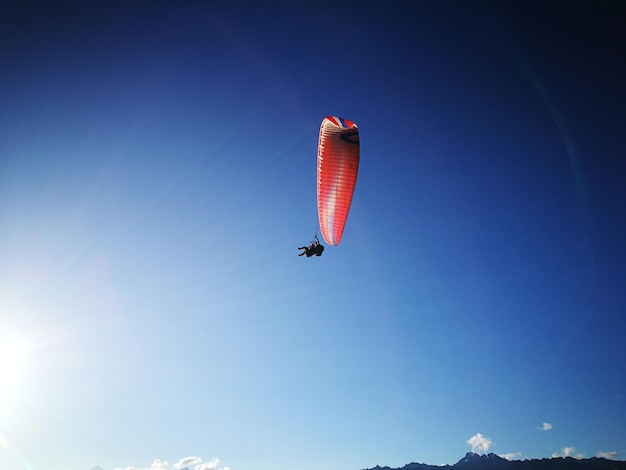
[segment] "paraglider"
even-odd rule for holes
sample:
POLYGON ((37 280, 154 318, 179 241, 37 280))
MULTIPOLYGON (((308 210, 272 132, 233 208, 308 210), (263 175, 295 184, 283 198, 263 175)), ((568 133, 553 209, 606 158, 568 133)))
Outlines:
POLYGON ((309 246, 298 247, 299 250, 305 250, 298 255, 299 256, 307 255, 307 257, 316 256, 321 256, 324 250, 324 246, 318 240, 316 235, 314 241, 310 242, 309 246))
MULTIPOLYGON (((335 116, 327 116, 322 121, 319 135, 317 161, 317 200, 318 218, 322 236, 328 245, 335 246, 339 245, 343 234, 352 199, 357 177, 360 154, 360 140, 357 126, 353 121, 335 116)), ((315 234, 315 240, 307 246, 297 248, 304 251, 297 256, 321 256, 324 249, 315 234)))
POLYGON ((328 116, 322 121, 319 136, 317 166, 317 201, 319 222, 322 235, 327 244, 334 246, 339 245, 341 240, 350 207, 357 178, 360 154, 358 127, 354 122, 343 118, 332 116, 328 116))

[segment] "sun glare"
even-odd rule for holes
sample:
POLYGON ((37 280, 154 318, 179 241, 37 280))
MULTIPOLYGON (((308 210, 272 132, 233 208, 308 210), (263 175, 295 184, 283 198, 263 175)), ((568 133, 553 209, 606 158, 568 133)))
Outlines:
POLYGON ((0 339, 0 405, 4 403, 10 397, 11 393, 16 386, 23 366, 23 361, 26 351, 26 344, 22 341, 12 338, 0 339))

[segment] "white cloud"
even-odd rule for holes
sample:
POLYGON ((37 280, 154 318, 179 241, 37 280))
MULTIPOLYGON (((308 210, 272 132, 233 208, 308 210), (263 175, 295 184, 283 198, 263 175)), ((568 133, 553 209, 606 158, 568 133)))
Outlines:
POLYGON ((518 459, 521 457, 521 453, 519 452, 514 452, 516 453, 498 454, 499 456, 500 457, 510 461, 518 459))
POLYGON ((610 459, 615 459, 617 456, 617 452, 613 451, 614 452, 600 452, 596 453, 596 457, 610 459))
MULTIPOLYGON (((211 461, 199 464, 194 467, 194 470, 217 470, 218 462, 219 464, 219 459, 215 458, 211 460, 211 461)), ((221 470, 227 470, 227 466, 226 468, 221 470)))
MULTIPOLYGON (((217 470, 219 461, 219 459, 215 458, 214 458, 210 460, 212 461, 200 463, 194 467, 194 470, 217 470)), ((220 469, 223 470, 225 469, 220 469)))
POLYGON ((182 468, 194 465, 200 464, 203 460, 199 457, 195 456, 190 456, 192 457, 186 457, 181 459, 178 463, 174 464, 175 469, 182 469, 182 468))
POLYGON ((484 436, 480 433, 478 433, 472 437, 465 442, 472 447, 472 451, 476 453, 483 453, 488 451, 492 444, 492 440, 489 438, 484 436))
POLYGON ((584 454, 579 452, 577 454, 575 447, 571 446, 569 446, 567 447, 562 448, 560 453, 554 453, 553 452, 552 457, 556 458, 557 457, 572 457, 576 459, 580 459, 584 458, 584 454))
POLYGON ((541 427, 538 427, 539 430, 543 431, 547 431, 551 430, 553 426, 552 425, 551 423, 543 422, 541 427))
POLYGON ((151 470, 168 470, 168 464, 166 461, 162 461, 159 459, 155 459, 151 467, 150 466, 151 470))
POLYGON ((182 458, 176 463, 170 464, 166 461, 158 459, 155 459, 150 467, 117 467, 113 470, 181 470, 185 469, 200 470, 230 470, 230 467, 218 467, 219 461, 218 457, 204 463, 201 458, 196 456, 191 456, 182 458))

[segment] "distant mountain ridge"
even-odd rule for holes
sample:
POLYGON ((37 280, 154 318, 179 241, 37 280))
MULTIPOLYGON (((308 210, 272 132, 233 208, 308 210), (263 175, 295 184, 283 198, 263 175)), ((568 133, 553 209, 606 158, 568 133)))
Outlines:
POLYGON ((439 470, 443 469, 466 470, 626 470, 626 461, 616 461, 603 458, 577 459, 570 457, 564 457, 524 460, 514 460, 510 461, 492 453, 480 455, 469 451, 465 456, 455 464, 439 466, 420 463, 410 463, 402 467, 395 468, 377 466, 367 470, 439 470))

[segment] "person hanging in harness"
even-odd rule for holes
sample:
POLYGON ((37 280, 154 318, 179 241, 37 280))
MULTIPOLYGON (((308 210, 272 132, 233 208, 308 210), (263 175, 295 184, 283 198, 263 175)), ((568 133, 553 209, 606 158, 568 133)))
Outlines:
POLYGON ((314 241, 310 242, 309 246, 298 247, 299 250, 305 250, 298 255, 299 256, 307 255, 307 257, 316 256, 321 256, 324 250, 324 246, 319 242, 317 235, 315 235, 314 241))

